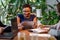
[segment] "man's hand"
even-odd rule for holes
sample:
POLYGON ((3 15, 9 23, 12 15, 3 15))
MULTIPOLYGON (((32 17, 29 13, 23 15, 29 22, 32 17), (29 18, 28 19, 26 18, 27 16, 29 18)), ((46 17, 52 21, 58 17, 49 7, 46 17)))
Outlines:
POLYGON ((23 26, 22 24, 18 24, 18 29, 21 30, 22 30, 23 26))
POLYGON ((3 31, 3 27, 0 27, 0 35, 3 31))

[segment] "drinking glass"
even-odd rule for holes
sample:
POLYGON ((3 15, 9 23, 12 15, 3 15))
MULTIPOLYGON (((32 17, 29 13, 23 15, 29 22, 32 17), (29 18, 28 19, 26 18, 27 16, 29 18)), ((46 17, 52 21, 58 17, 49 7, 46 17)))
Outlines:
POLYGON ((26 40, 25 35, 25 33, 18 32, 18 40, 26 40))

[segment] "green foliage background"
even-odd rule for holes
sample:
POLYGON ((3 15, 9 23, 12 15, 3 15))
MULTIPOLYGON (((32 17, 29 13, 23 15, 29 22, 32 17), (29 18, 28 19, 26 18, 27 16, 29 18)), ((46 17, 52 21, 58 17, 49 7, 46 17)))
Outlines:
POLYGON ((5 2, 4 4, 2 0, 1 1, 2 6, 1 4, 0 7, 3 6, 4 10, 5 10, 2 14, 3 17, 6 10, 7 13, 5 14, 7 14, 6 19, 9 20, 12 18, 15 18, 13 17, 17 16, 18 12, 17 11, 19 8, 19 13, 22 13, 22 5, 26 3, 32 5, 30 6, 35 6, 37 10, 38 9, 42 9, 42 16, 43 16, 40 20, 42 24, 49 25, 55 24, 59 21, 58 16, 53 6, 52 6, 48 4, 46 4, 46 0, 34 0, 36 1, 32 0, 31 1, 29 0, 4 0, 5 2), (47 7, 49 7, 54 10, 48 10, 48 12, 45 11, 49 8, 47 7), (8 5, 8 9, 7 7, 8 5))

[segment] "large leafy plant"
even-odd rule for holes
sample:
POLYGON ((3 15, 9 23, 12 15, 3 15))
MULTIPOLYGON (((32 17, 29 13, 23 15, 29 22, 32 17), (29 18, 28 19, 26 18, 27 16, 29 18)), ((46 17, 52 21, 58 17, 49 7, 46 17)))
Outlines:
POLYGON ((31 1, 29 0, 7 0, 9 1, 6 0, 6 6, 4 2, 3 4, 3 1, 1 1, 3 8, 4 6, 4 10, 5 10, 3 14, 5 14, 5 11, 8 12, 6 14, 8 15, 6 17, 9 21, 12 17, 13 18, 18 14, 17 10, 19 9, 20 13, 22 13, 22 5, 26 3, 32 5, 30 6, 35 6, 37 8, 42 9, 42 16, 44 16, 40 19, 42 24, 48 24, 49 25, 54 24, 58 22, 58 17, 56 13, 56 11, 51 11, 50 9, 47 13, 46 11, 47 7, 48 6, 53 9, 55 8, 50 5, 47 5, 46 2, 46 0, 34 0, 36 1, 32 0, 31 1), (38 4, 40 5, 37 5, 38 4), (8 6, 8 7, 7 8, 7 6, 8 6))
POLYGON ((45 13, 41 19, 41 23, 45 25, 51 25, 55 24, 59 21, 58 16, 56 13, 57 12, 53 10, 49 10, 47 14, 45 11, 45 13))
POLYGON ((41 4, 42 14, 43 17, 40 19, 42 24, 47 25, 51 25, 56 24, 59 20, 59 15, 58 17, 57 13, 55 9, 55 5, 52 6, 48 4, 46 4, 44 0, 43 0, 41 4), (50 9, 48 9, 49 6, 50 9))

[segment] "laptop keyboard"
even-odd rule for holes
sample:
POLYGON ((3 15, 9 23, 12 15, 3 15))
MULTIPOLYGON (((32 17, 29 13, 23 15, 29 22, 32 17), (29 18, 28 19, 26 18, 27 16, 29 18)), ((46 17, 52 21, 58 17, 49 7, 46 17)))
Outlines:
POLYGON ((0 38, 12 38, 13 37, 13 33, 11 32, 7 33, 5 33, 1 35, 0 34, 0 38))

